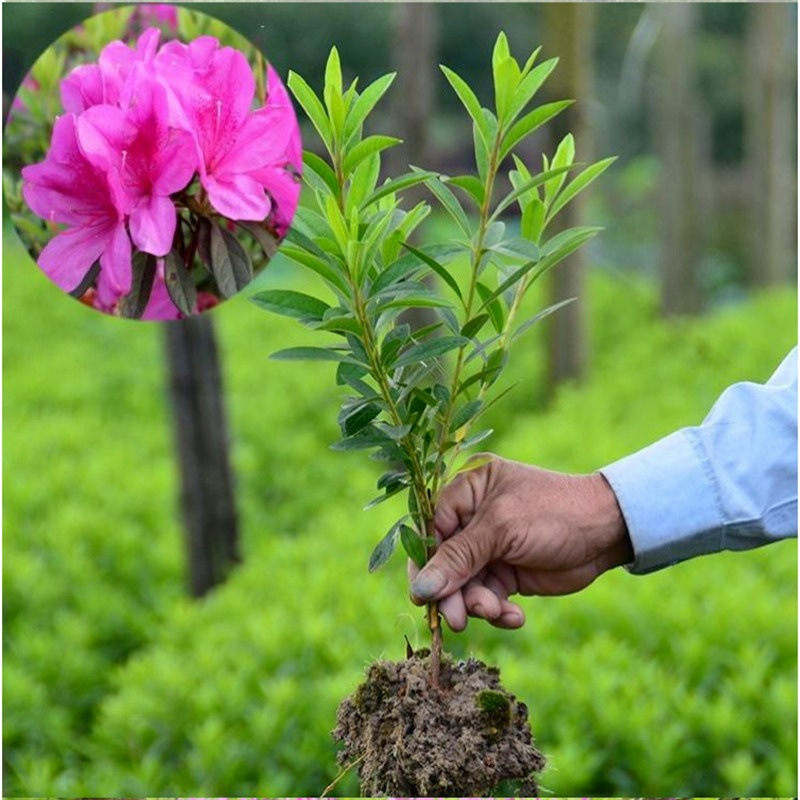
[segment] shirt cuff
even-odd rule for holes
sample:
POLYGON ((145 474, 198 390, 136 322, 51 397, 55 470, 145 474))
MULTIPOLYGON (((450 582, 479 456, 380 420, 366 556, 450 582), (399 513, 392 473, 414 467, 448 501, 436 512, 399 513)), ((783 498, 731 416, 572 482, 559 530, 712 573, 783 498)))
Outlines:
POLYGON ((635 556, 634 562, 626 567, 635 574, 646 574, 697 556, 722 550, 724 518, 710 466, 698 439, 690 428, 678 431, 655 443, 600 470, 615 492, 627 525, 635 556))

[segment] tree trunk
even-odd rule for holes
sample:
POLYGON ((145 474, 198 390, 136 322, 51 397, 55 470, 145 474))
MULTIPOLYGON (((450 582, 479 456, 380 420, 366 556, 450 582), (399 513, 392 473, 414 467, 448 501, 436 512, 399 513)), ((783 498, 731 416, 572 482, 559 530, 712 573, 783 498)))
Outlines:
POLYGON ((165 324, 166 349, 169 377, 169 389, 174 416, 177 449, 181 483, 181 502, 189 569, 189 588, 192 596, 199 597, 224 580, 233 565, 240 561, 236 512, 218 352, 212 322, 206 315, 165 324))
POLYGON ((698 106, 696 99, 694 52, 696 45, 694 38, 696 11, 692 3, 676 2, 661 6, 662 24, 657 50, 658 73, 654 112, 655 131, 660 160, 661 235, 660 240, 661 310, 663 315, 670 316, 695 312, 701 307, 698 276, 701 253, 700 237, 701 227, 699 129, 698 106))
POLYGON ((788 3, 754 3, 748 10, 748 38, 749 62, 746 106, 747 156, 750 175, 752 219, 751 274, 753 283, 759 285, 773 285, 787 282, 795 270, 797 196, 795 187, 796 169, 795 153, 796 87, 791 50, 796 32, 793 20, 794 8, 788 3))
MULTIPOLYGON (((391 174, 396 175, 407 171, 407 165, 424 166, 430 164, 430 127, 434 118, 435 102, 434 86, 437 74, 438 32, 438 9, 436 5, 422 2, 402 2, 392 5, 392 43, 394 68, 398 73, 392 88, 393 108, 393 129, 404 144, 388 151, 387 157, 391 174)), ((414 331, 436 322, 437 316, 432 309, 414 308, 403 312, 400 317, 401 322, 408 323, 414 331)), ((404 207, 411 208, 422 200, 431 201, 430 191, 419 185, 404 192, 404 207)), ((427 278, 426 282, 432 282, 435 278, 427 278)))
MULTIPOLYGON (((573 133, 576 144, 576 162, 591 162, 593 148, 591 118, 593 58, 593 20, 594 8, 592 3, 548 3, 543 6, 550 53, 559 55, 559 64, 547 83, 553 99, 573 98, 576 102, 555 118, 552 124, 555 137, 554 147, 569 132, 573 133)), ((568 379, 579 380, 585 377, 588 357, 587 320, 588 299, 585 291, 586 257, 583 250, 579 250, 556 267, 550 274, 550 303, 556 303, 574 296, 577 300, 551 316, 548 321, 548 385, 551 392, 562 381, 568 379)), ((584 225, 587 193, 582 193, 559 213, 558 228, 584 225)))

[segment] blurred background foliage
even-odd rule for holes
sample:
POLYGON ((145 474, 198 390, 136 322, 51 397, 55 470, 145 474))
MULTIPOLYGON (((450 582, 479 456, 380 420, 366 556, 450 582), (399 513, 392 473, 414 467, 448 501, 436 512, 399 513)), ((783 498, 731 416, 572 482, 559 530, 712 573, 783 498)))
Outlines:
MULTIPOLYGON (((409 602, 401 561, 377 575, 366 574, 366 557, 398 511, 388 503, 363 514, 357 510, 373 495, 378 466, 326 449, 336 434, 333 371, 265 361, 279 347, 306 343, 301 328, 264 314, 240 297, 214 311, 223 364, 244 559, 223 585, 199 601, 187 597, 175 463, 160 326, 109 319, 65 298, 35 267, 4 222, 4 789, 6 795, 317 795, 337 774, 329 732, 339 703, 373 657, 403 657, 403 635, 424 644, 424 622, 409 602)), ((582 34, 592 33, 590 89, 582 99, 586 150, 622 157, 597 187, 584 214, 607 227, 581 266, 580 318, 558 338, 586 351, 569 380, 555 383, 548 334, 534 331, 517 353, 506 379, 521 384, 492 414, 493 451, 558 470, 592 470, 703 416, 723 387, 736 380, 765 380, 797 338, 795 278, 796 5, 699 3, 688 20, 668 4, 595 5, 582 34), (676 171, 698 176, 688 187, 668 182, 676 171), (669 146, 687 154, 693 165, 671 160, 669 146), (677 297, 666 275, 680 266, 677 297), (680 86, 680 106, 670 106, 670 88, 680 86), (685 138, 665 143, 674 126, 685 138), (687 45, 670 49, 677 31, 687 45)), ((797 788, 796 543, 783 543, 760 551, 701 559, 646 578, 613 573, 576 597, 525 600, 529 623, 521 633, 500 632, 478 623, 446 642, 457 656, 474 655, 500 666, 507 686, 528 704, 538 744, 551 760, 542 785, 556 795, 789 795, 797 788)), ((469 128, 431 64, 447 63, 489 97, 487 62, 496 33, 503 28, 517 53, 544 43, 543 56, 563 54, 552 4, 441 4, 421 10, 402 4, 216 4, 201 7, 246 34, 284 75, 293 68, 318 88, 330 44, 338 45, 346 71, 363 83, 424 51, 432 62, 409 87, 398 84, 376 131, 407 126, 405 159, 456 171, 469 155, 469 128)), ((8 100, 45 44, 92 12, 89 4, 5 3, 4 12, 4 97, 8 100)), ((304 286, 305 279, 277 256, 256 286, 304 286)), ((447 236, 446 222, 435 219, 429 238, 447 236)), ((351 774, 336 792, 358 792, 351 774)), ((549 302, 541 292, 525 300, 533 306, 549 302)))

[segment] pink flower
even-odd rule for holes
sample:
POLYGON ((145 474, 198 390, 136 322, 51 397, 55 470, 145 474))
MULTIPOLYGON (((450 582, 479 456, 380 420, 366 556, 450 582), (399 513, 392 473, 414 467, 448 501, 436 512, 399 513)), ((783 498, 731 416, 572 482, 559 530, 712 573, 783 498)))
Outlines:
POLYGON ((200 37, 187 46, 175 41, 165 45, 156 60, 160 70, 183 63, 192 69, 192 80, 177 82, 176 89, 195 140, 198 155, 200 179, 214 208, 229 219, 262 221, 270 214, 271 202, 265 191, 268 174, 261 172, 270 167, 282 165, 286 160, 285 154, 296 120, 290 107, 269 104, 256 111, 250 111, 255 95, 255 79, 245 57, 233 48, 221 47, 214 37, 200 37))
POLYGON ((171 248, 177 220, 176 210, 170 195, 185 188, 191 180, 197 166, 190 133, 169 127, 166 93, 162 86, 150 79, 141 79, 131 93, 128 107, 125 111, 114 106, 96 105, 86 110, 77 120, 77 134, 82 153, 99 169, 111 172, 121 188, 122 211, 130 215, 130 231, 133 242, 140 250, 159 256, 165 255, 171 248))
POLYGON ((143 26, 150 25, 160 25, 167 30, 172 31, 177 31, 178 24, 177 7, 168 4, 156 3, 142 3, 137 6, 136 13, 138 20, 143 26))
POLYGON ((85 158, 78 145, 76 133, 76 117, 71 113, 56 119, 50 150, 44 162, 22 168, 23 196, 33 211, 44 219, 67 226, 48 243, 40 255, 38 264, 62 290, 71 291, 78 286, 95 261, 100 260, 102 281, 97 284, 102 301, 114 294, 128 294, 131 286, 131 246, 125 226, 120 199, 121 189, 110 174, 104 173, 85 158))

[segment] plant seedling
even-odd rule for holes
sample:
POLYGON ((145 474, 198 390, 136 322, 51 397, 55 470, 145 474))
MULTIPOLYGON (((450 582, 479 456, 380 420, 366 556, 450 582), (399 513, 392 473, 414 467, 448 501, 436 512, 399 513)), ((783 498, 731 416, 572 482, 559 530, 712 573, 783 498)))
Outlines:
MULTIPOLYGON (((556 304, 520 320, 521 302, 531 287, 567 256, 597 235, 597 227, 574 227, 549 235, 555 216, 613 162, 613 157, 579 168, 572 135, 566 136, 536 174, 514 152, 526 138, 569 105, 569 99, 528 108, 558 60, 537 61, 537 49, 522 66, 511 56, 505 34, 499 34, 493 53, 494 109, 484 108, 465 80, 446 67, 441 68, 472 120, 476 170, 473 174, 450 176, 412 166, 408 172, 379 184, 382 151, 401 143, 396 137, 363 134, 365 120, 392 84, 394 74, 386 74, 359 92, 357 79, 345 88, 337 49, 330 50, 321 99, 299 75, 291 73, 287 83, 322 140, 328 158, 304 152, 304 178, 312 203, 299 209, 281 253, 317 274, 329 289, 325 299, 291 290, 267 290, 252 297, 257 305, 335 337, 328 345, 280 350, 273 359, 335 361, 337 383, 346 390, 338 419, 342 438, 331 446, 337 451, 365 450, 387 466, 370 507, 398 494, 407 498, 407 510, 376 545, 369 559, 370 572, 385 564, 400 544, 409 558, 421 568, 437 549, 433 515, 441 490, 460 469, 476 465, 462 456, 492 433, 479 425, 483 413, 506 392, 496 389, 514 343, 536 323, 564 304, 556 304), (442 243, 411 245, 412 233, 421 231, 431 209, 425 201, 405 210, 401 205, 402 191, 423 183, 454 223, 455 237, 442 243), (436 321, 416 331, 399 315, 411 308, 431 308, 436 321), (520 234, 510 233, 500 217, 515 204, 521 216, 520 234), (510 156, 510 191, 498 193, 498 178, 510 156)), ((363 794, 485 794, 503 780, 520 779, 527 791, 537 788, 532 776, 545 762, 532 745, 526 708, 500 687, 497 671, 473 660, 457 665, 443 653, 441 619, 435 602, 425 609, 432 647, 399 663, 375 662, 361 688, 341 705, 336 736, 345 743, 340 759, 358 761, 363 794), (460 731, 472 732, 473 748, 457 745, 460 731)))

